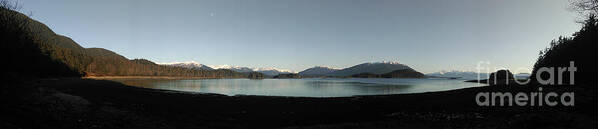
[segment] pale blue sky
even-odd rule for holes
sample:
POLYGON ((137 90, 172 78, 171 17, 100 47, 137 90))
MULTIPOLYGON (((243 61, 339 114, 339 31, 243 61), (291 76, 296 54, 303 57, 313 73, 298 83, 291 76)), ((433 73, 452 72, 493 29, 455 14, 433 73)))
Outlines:
POLYGON ((157 62, 194 61, 209 65, 233 65, 255 67, 274 67, 298 71, 318 65, 342 68, 365 62, 386 61, 398 61, 425 73, 447 70, 474 70, 478 61, 490 61, 488 67, 525 68, 531 68, 537 57, 538 51, 548 45, 549 41, 563 35, 569 36, 581 26, 575 22, 577 15, 567 10, 568 0, 104 0, 100 1, 84 0, 20 0, 23 7, 22 12, 33 12, 33 18, 45 23, 57 33, 68 36, 85 47, 100 47, 112 50, 128 58, 144 58, 157 62))

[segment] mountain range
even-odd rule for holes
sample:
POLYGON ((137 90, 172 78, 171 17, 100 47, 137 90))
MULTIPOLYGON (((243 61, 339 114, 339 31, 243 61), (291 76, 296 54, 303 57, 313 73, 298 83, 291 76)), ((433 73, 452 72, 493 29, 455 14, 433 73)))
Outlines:
POLYGON ((422 73, 418 72, 406 65, 395 62, 369 62, 360 64, 350 67, 342 69, 337 69, 326 67, 320 66, 312 67, 298 73, 299 75, 306 76, 330 76, 345 77, 349 76, 354 77, 381 77, 390 78, 394 77, 403 78, 403 77, 408 78, 420 78, 425 76, 422 73))
POLYGON ((356 65, 351 67, 340 69, 335 69, 327 67, 318 66, 307 69, 298 73, 301 75, 311 75, 332 76, 349 76, 357 74, 365 73, 374 74, 383 74, 391 72, 397 70, 407 69, 411 69, 411 68, 403 64, 401 64, 397 62, 367 62, 369 63, 364 63, 356 65))
MULTIPOLYGON (((450 78, 456 78, 470 80, 477 80, 479 75, 479 79, 488 79, 488 78, 490 74, 488 73, 481 73, 470 71, 459 71, 455 70, 449 71, 443 71, 445 70, 437 72, 425 74, 426 76, 431 77, 450 78)), ((515 74, 513 75, 517 78, 527 78, 531 75, 527 73, 517 73, 519 74, 515 74)))
POLYGON ((427 77, 423 74, 414 70, 415 69, 399 69, 401 70, 397 70, 390 72, 382 74, 363 73, 351 75, 350 77, 367 78, 423 78, 427 77))
POLYGON ((299 75, 304 76, 324 76, 329 75, 327 74, 340 70, 338 69, 332 68, 321 66, 314 66, 316 67, 309 68, 298 73, 299 75))
MULTIPOLYGON (((248 73, 253 72, 257 72, 272 76, 280 74, 294 73, 293 72, 274 68, 252 68, 226 65, 222 66, 208 66, 194 62, 188 63, 157 64, 151 61, 144 59, 129 59, 119 54, 109 50, 101 48, 84 48, 70 38, 54 33, 49 27, 18 12, 10 10, 0 10, 0 20, 4 25, 0 27, 1 38, 5 43, 6 51, 0 51, 6 65, 11 66, 1 75, 10 77, 23 76, 42 77, 73 76, 81 77, 82 76, 173 76, 194 77, 217 78, 240 78, 247 77, 248 73), (20 75, 16 73, 29 73, 20 75)), ((345 77, 357 74, 365 73, 372 74, 383 74, 392 72, 398 70, 411 69, 410 67, 396 62, 379 62, 375 63, 365 63, 343 69, 337 69, 318 67, 302 71, 301 74, 321 75, 330 76, 340 76, 345 77)))
POLYGON ((364 73, 379 74, 383 74, 391 72, 397 70, 407 69, 411 69, 411 68, 403 64, 401 64, 397 62, 370 62, 368 63, 364 63, 360 64, 347 68, 346 68, 329 73, 326 75, 337 76, 348 76, 356 74, 364 73))
MULTIPOLYGON (((395 62, 369 62, 360 64, 350 67, 342 69, 339 69, 322 66, 316 66, 302 71, 296 74, 301 76, 308 77, 328 76, 345 77, 351 76, 358 77, 406 77, 410 76, 415 77, 421 77, 418 75, 424 75, 411 68, 406 65, 395 62)), ((288 74, 295 73, 287 70, 282 70, 275 68, 254 68, 238 66, 223 65, 219 65, 209 66, 195 62, 191 61, 192 62, 183 62, 165 63, 161 63, 161 65, 171 66, 191 69, 202 70, 215 70, 224 69, 231 70, 236 72, 245 73, 256 72, 261 73, 268 76, 275 76, 281 74, 288 74)))
POLYGON ((158 63, 161 65, 171 66, 178 67, 186 68, 190 69, 203 70, 214 70, 214 69, 206 65, 194 62, 195 61, 190 61, 192 62, 182 62, 166 63, 158 63))
POLYGON ((283 70, 275 68, 254 68, 238 66, 223 65, 219 65, 209 66, 192 61, 190 62, 182 62, 164 63, 160 63, 161 65, 178 67, 191 69, 202 70, 218 70, 220 69, 225 70, 229 70, 237 72, 244 73, 258 72, 269 76, 273 76, 281 74, 285 74, 294 73, 288 70, 283 70))
POLYGON ((19 12, 2 8, 0 12, 0 39, 3 43, 2 47, 4 51, 0 51, 0 55, 4 63, 9 69, 2 73, 3 77, 13 78, 48 77, 71 77, 94 76, 169 76, 190 77, 213 78, 243 78, 248 76, 245 74, 228 70, 197 70, 159 65, 148 60, 142 59, 128 59, 121 55, 109 50, 101 48, 84 48, 70 38, 57 34, 44 24, 29 17, 19 12))
POLYGON ((282 70, 275 68, 255 68, 257 69, 252 69, 256 72, 262 73, 270 76, 273 76, 281 74, 287 74, 294 73, 294 72, 287 70, 282 70))
POLYGON ((431 73, 425 74, 426 76, 431 77, 450 78, 455 78, 472 80, 473 79, 478 79, 478 74, 480 79, 487 79, 489 75, 488 73, 479 73, 471 71, 460 71, 454 70, 452 71, 442 71, 431 73))
POLYGON ((233 71, 245 73, 249 72, 253 72, 254 70, 252 68, 239 66, 222 65, 213 65, 215 66, 210 66, 211 68, 216 69, 228 69, 233 71))

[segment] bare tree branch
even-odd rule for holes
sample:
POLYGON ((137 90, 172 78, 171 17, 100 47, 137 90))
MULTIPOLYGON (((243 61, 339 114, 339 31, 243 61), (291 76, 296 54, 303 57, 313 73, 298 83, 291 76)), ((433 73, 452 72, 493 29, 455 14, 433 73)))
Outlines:
POLYGON ((579 13, 588 15, 589 14, 598 14, 598 0, 570 0, 572 7, 572 9, 579 12, 579 13))

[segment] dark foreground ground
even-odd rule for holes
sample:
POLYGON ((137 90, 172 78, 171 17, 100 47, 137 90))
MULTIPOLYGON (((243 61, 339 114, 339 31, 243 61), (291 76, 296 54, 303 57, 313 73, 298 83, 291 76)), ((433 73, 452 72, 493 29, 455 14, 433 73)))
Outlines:
POLYGON ((199 94, 139 88, 133 87, 110 81, 79 79, 42 80, 21 82, 10 82, 3 84, 1 94, 0 129, 21 128, 292 128, 324 129, 341 128, 503 128, 597 128, 597 113, 594 90, 577 87, 544 87, 544 91, 575 91, 575 107, 479 107, 475 101, 475 95, 479 92, 496 92, 513 91, 536 92, 538 88, 493 86, 430 93, 332 98, 277 97, 255 96, 228 96, 213 94, 199 94))

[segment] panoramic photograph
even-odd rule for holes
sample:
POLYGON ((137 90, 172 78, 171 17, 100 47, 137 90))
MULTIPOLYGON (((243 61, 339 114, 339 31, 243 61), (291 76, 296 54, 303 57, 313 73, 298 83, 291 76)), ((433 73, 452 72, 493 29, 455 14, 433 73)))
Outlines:
POLYGON ((598 129, 598 88, 589 81, 597 73, 598 27, 598 0, 110 0, 100 1, 76 0, 0 0, 0 59, 3 65, 0 85, 0 129, 290 129, 395 129, 399 128, 430 129, 446 128, 455 129, 537 129, 541 128, 562 129, 598 129))

